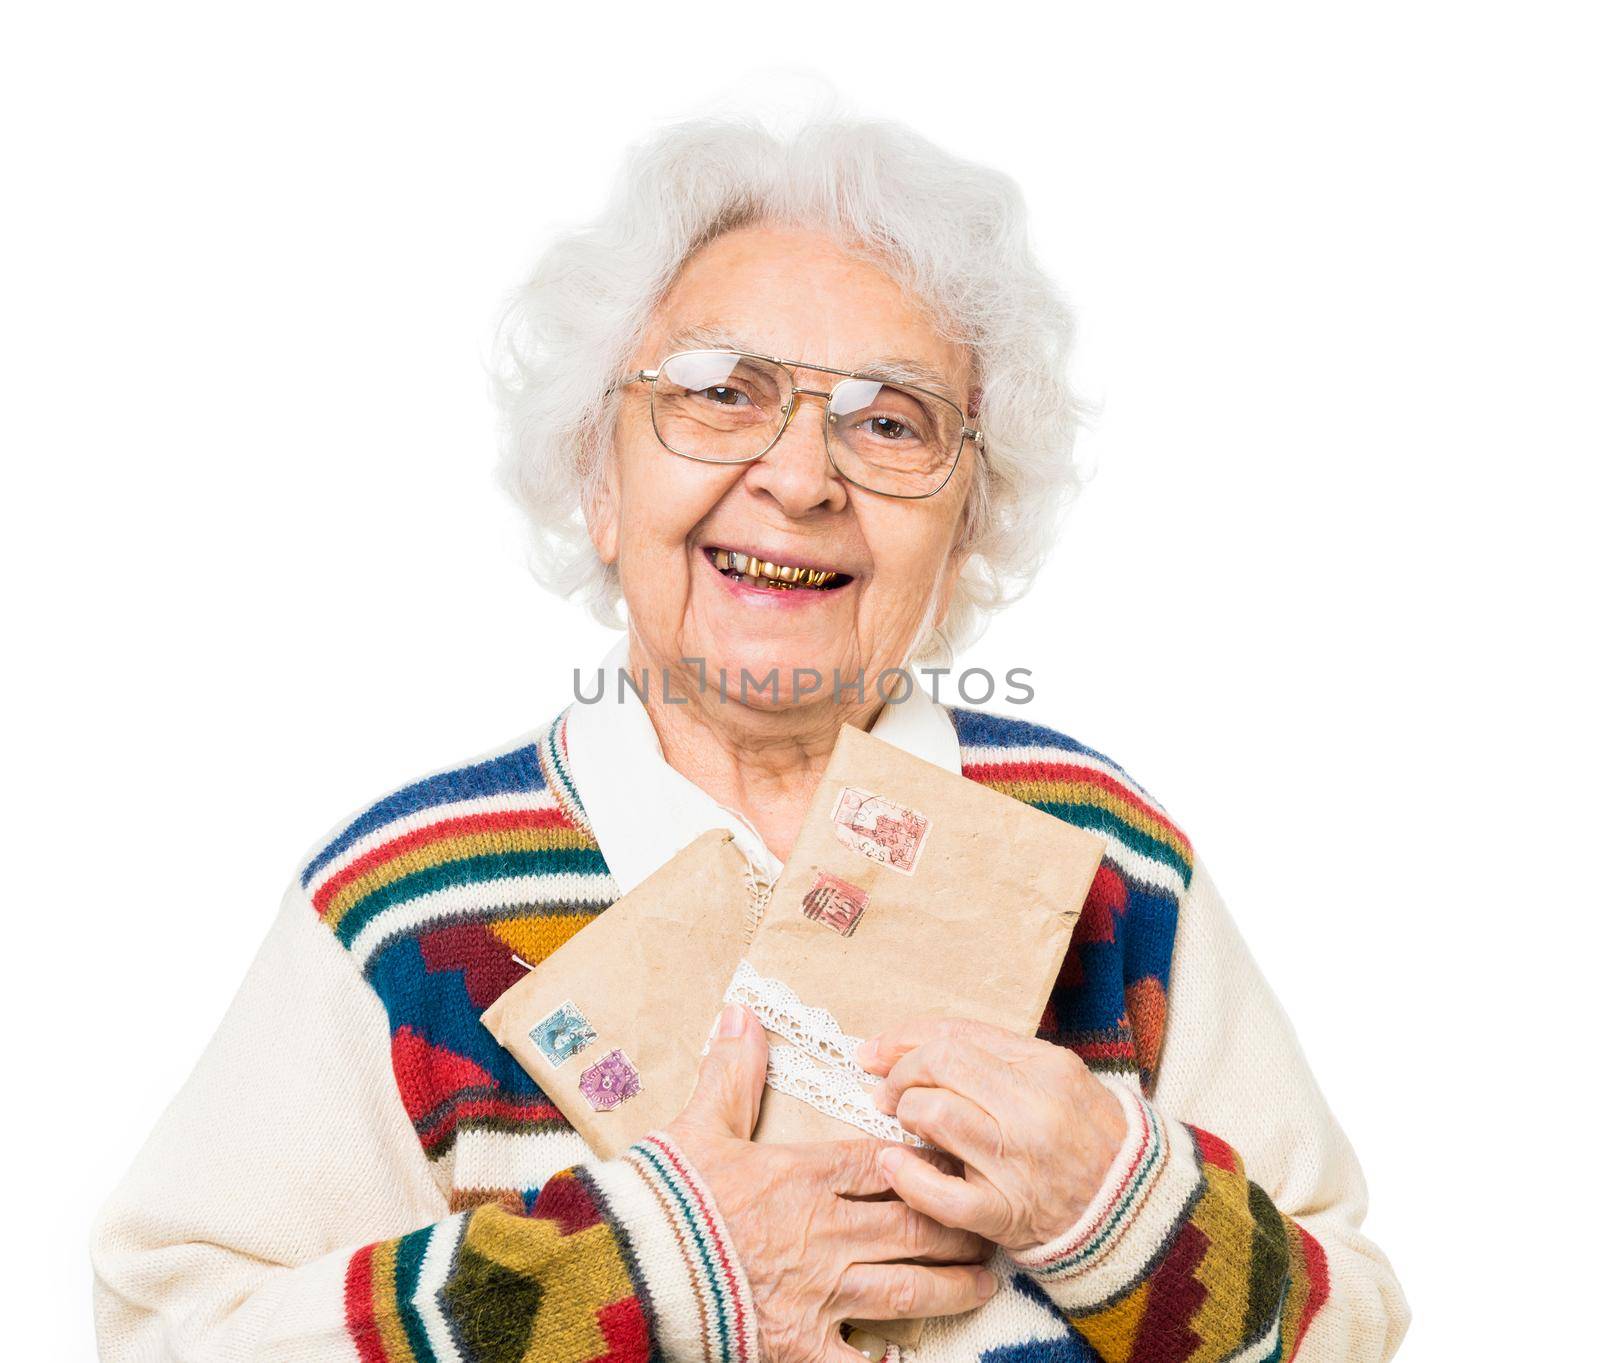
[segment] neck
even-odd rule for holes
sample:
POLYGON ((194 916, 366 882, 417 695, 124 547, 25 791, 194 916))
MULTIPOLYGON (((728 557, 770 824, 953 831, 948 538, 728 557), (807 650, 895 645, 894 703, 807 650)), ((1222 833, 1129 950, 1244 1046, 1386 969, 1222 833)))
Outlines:
MULTIPOLYGON (((719 694, 713 687, 696 685, 695 674, 673 669, 672 701, 665 700, 660 686, 639 685, 666 762, 718 802, 745 815, 776 857, 787 860, 842 727, 847 723, 869 729, 883 703, 871 696, 857 707, 819 699, 813 703, 762 709, 719 694)), ((629 668, 637 684, 647 675, 659 679, 664 671, 631 636, 629 668)))

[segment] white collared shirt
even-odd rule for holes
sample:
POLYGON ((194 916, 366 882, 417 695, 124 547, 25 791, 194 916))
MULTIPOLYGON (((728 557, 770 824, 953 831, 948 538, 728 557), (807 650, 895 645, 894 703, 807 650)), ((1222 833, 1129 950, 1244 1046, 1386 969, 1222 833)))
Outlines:
MULTIPOLYGON (((580 697, 600 695, 599 701, 574 703, 569 710, 566 733, 570 776, 589 819, 595 839, 621 893, 627 893, 699 835, 715 827, 731 830, 737 846, 757 868, 774 878, 783 867, 744 814, 721 804, 666 762, 649 713, 635 691, 617 685, 617 674, 628 666, 628 639, 625 634, 581 685, 580 697)), ((949 713, 917 683, 906 700, 882 706, 871 734, 952 773, 960 773, 959 743, 949 713)))

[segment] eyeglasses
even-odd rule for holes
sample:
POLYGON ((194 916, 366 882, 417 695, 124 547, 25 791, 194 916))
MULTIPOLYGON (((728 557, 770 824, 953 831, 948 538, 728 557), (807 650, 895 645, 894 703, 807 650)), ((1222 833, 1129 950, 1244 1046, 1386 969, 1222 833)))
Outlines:
POLYGON ((669 452, 702 462, 724 464, 752 463, 776 445, 793 416, 801 394, 826 399, 825 444, 831 464, 841 477, 865 490, 897 498, 915 499, 935 496, 950 479, 969 438, 981 452, 984 436, 965 425, 961 407, 938 393, 881 377, 732 350, 687 350, 667 356, 655 370, 642 370, 621 381, 651 383, 651 417, 658 440, 669 452), (798 385, 796 369, 843 376, 829 391, 798 385))

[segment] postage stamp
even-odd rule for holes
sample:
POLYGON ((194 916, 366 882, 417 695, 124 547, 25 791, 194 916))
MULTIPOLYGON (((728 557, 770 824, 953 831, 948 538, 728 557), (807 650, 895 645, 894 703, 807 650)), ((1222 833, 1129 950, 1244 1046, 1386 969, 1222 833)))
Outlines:
POLYGON ((621 1049, 614 1049, 581 1073, 579 1086, 581 1091, 593 1109, 597 1111, 609 1111, 641 1092, 642 1084, 636 1068, 621 1049))
POLYGON ((807 891, 802 900, 802 911, 807 918, 825 924, 847 937, 852 934, 868 904, 868 895, 864 890, 832 874, 819 871, 811 889, 807 891))
POLYGON ((529 1034, 531 1039, 552 1065, 558 1067, 596 1040, 596 1032, 578 1008, 569 999, 538 1022, 529 1034))
POLYGON ((843 787, 833 808, 832 819, 836 836, 840 842, 874 861, 906 874, 913 872, 931 822, 926 816, 887 799, 856 788, 843 787))

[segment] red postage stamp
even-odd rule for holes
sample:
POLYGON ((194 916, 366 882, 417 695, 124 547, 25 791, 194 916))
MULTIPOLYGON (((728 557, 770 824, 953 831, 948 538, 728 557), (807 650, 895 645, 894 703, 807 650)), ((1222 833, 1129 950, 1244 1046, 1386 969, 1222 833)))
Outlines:
POLYGON ((640 1092, 642 1086, 638 1072, 621 1049, 614 1049, 581 1073, 579 1083, 581 1092, 595 1111, 610 1111, 640 1092))
POLYGON ((847 937, 852 934, 868 904, 868 896, 864 890, 826 872, 818 872, 815 884, 802 898, 802 910, 806 917, 830 927, 847 937))
POLYGON ((906 874, 913 872, 929 828, 928 817, 887 799, 855 788, 844 787, 838 796, 832 816, 836 835, 840 842, 874 861, 906 874))

